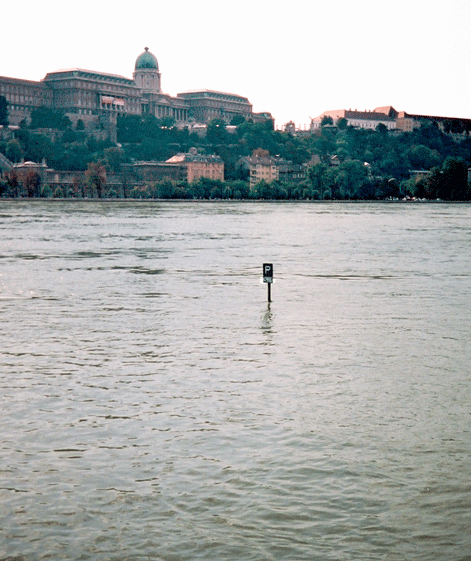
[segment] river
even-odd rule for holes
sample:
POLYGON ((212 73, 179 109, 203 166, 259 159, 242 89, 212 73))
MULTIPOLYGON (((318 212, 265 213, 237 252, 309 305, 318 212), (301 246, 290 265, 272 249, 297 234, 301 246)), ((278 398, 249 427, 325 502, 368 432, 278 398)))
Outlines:
POLYGON ((64 201, 0 201, 0 560, 181 561, 471 560, 471 546, 471 305, 471 204, 391 203, 64 201), (260 282, 264 262, 273 263, 272 303, 267 302, 267 285, 260 282))

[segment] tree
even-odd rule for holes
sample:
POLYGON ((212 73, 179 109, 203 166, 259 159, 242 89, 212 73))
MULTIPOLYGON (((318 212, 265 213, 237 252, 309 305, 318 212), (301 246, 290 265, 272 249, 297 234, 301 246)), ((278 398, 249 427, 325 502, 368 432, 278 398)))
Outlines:
POLYGON ((386 153, 384 158, 377 162, 377 167, 382 175, 399 179, 408 178, 410 166, 406 154, 393 151, 390 152, 386 153))
POLYGON ((40 176, 36 171, 30 170, 27 175, 25 179, 25 185, 28 197, 39 197, 39 189, 41 182, 40 176))
POLYGON ((335 130, 327 129, 320 129, 322 130, 314 135, 311 141, 311 149, 313 153, 318 154, 326 163, 329 159, 329 156, 334 153, 336 148, 335 137, 335 130))
POLYGON ((249 184, 245 181, 240 180, 236 180, 230 183, 231 192, 228 198, 239 199, 243 199, 248 198, 249 192, 249 184))
POLYGON ((336 181, 340 188, 340 192, 343 198, 361 198, 361 192, 363 187, 367 180, 367 168, 359 161, 354 161, 350 160, 341 163, 337 171, 336 181))
POLYGON ((24 151, 23 147, 20 142, 16 139, 12 139, 7 142, 5 155, 12 162, 16 163, 20 162, 24 155, 24 151))
POLYGON ((345 132, 345 139, 347 143, 350 158, 365 161, 365 151, 368 149, 372 139, 377 136, 375 132, 363 129, 357 129, 349 126, 345 132))
POLYGON ((174 117, 166 116, 159 119, 158 120, 158 124, 160 128, 165 129, 170 129, 175 126, 175 121, 174 117))
POLYGON ((213 186, 210 192, 210 199, 220 199, 223 197, 223 193, 224 183, 221 181, 215 181, 213 186))
POLYGON ((268 150, 265 150, 261 148, 258 148, 252 151, 252 157, 257 158, 269 158, 270 156, 270 154, 268 150))
POLYGON ((5 96, 0 96, 0 125, 5 126, 9 125, 8 124, 8 104, 7 100, 5 96))
POLYGON ((226 124, 222 119, 213 119, 208 123, 206 131, 206 139, 212 144, 223 144, 227 141, 227 137, 226 124))
POLYGON ((119 172, 121 165, 125 160, 124 152, 121 148, 117 147, 112 147, 104 149, 104 158, 107 165, 113 172, 119 172))
POLYGON ((441 184, 441 188, 438 194, 439 198, 456 201, 461 200, 465 200, 469 197, 467 181, 467 173, 468 167, 465 161, 461 158, 448 157, 445 161, 441 169, 442 179, 441 184))
POLYGON ((88 185, 96 190, 98 198, 102 198, 103 189, 106 182, 106 170, 105 166, 99 163, 92 162, 88 164, 88 167, 85 173, 86 175, 88 185))
POLYGON ((423 169, 427 170, 439 164, 440 157, 439 153, 435 150, 433 150, 426 146, 421 144, 412 147, 408 153, 408 158, 410 162, 413 169, 423 169))
POLYGON ((6 178, 10 193, 12 197, 17 197, 19 193, 19 180, 17 171, 13 168, 12 170, 8 172, 6 178))
POLYGON ((172 198, 177 199, 186 199, 189 197, 188 190, 188 185, 186 181, 179 181, 175 183, 174 189, 174 193, 172 198))
POLYGON ((83 199, 85 197, 83 181, 82 183, 80 176, 77 175, 73 177, 72 184, 72 188, 74 196, 77 198, 81 195, 83 199))
POLYGON ((224 185, 222 181, 209 178, 205 177, 200 177, 191 183, 189 189, 189 193, 190 197, 198 199, 222 198, 222 192, 224 185))
POLYGON ((272 199, 272 194, 271 185, 264 180, 261 180, 251 189, 250 193, 250 197, 254 199, 272 199))
POLYGON ((142 122, 141 116, 136 115, 120 115, 117 120, 117 139, 119 143, 139 143, 143 141, 142 122))
POLYGON ((423 184, 422 184, 424 196, 429 199, 435 199, 441 196, 442 186, 442 175, 440 167, 434 167, 423 181, 423 184))
POLYGON ((465 131, 465 127, 464 123, 460 120, 456 119, 453 119, 451 125, 451 133, 457 134, 461 134, 465 131))
POLYGON ((156 198, 165 199, 170 199, 174 197, 175 189, 173 182, 167 179, 159 180, 155 185, 155 192, 156 198))
POLYGON ((327 126, 331 126, 334 124, 333 119, 331 116, 324 115, 321 121, 321 127, 327 126))
POLYGON ((324 194, 330 187, 330 171, 327 165, 323 163, 321 163, 309 168, 307 174, 313 191, 313 195, 311 195, 321 199, 324 198, 324 194))
POLYGON ((245 118, 244 116, 240 114, 237 114, 233 116, 231 120, 230 125, 235 126, 237 126, 245 122, 245 118))
POLYGON ((3 194, 3 193, 7 191, 8 183, 7 179, 5 178, 4 180, 1 176, 0 178, 0 198, 3 194))
POLYGON ((41 162, 44 158, 48 162, 54 161, 55 152, 55 148, 53 143, 48 136, 41 134, 31 134, 25 148, 26 148, 26 153, 25 157, 29 160, 37 162, 41 162))
POLYGON ((347 128, 348 124, 348 120, 345 118, 340 118, 336 121, 336 125, 339 130, 344 130, 347 128))
POLYGON ((67 128, 71 128, 72 124, 70 120, 63 112, 43 106, 32 109, 30 128, 32 129, 45 128, 49 128, 61 130, 66 130, 67 128))
POLYGON ((377 186, 376 195, 381 198, 400 198, 400 188, 398 182, 393 178, 388 179, 390 180, 383 179, 378 187, 377 186))
POLYGON ((443 121, 443 129, 445 133, 449 133, 451 132, 452 122, 450 119, 447 119, 443 121))

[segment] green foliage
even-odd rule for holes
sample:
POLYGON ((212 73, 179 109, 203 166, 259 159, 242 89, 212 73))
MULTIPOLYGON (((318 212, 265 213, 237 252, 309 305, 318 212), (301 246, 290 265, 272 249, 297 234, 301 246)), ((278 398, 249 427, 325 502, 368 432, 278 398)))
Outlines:
POLYGON ((204 177, 202 177, 197 180, 191 183, 189 187, 189 197, 197 199, 207 199, 222 198, 222 194, 224 186, 224 182, 204 177))
POLYGON ((360 199, 364 198, 363 190, 367 181, 367 169, 360 161, 348 160, 340 164, 336 176, 335 181, 340 190, 341 199, 360 199))
POLYGON ((24 155, 24 149, 22 145, 18 139, 12 139, 7 142, 6 147, 5 154, 7 158, 11 161, 15 163, 20 162, 24 155))
POLYGON ((54 158, 47 163, 54 168, 60 170, 65 170, 76 171, 85 170, 87 167, 89 162, 94 155, 90 153, 85 143, 75 142, 68 144, 64 144, 55 151, 54 158))
POLYGON ((417 182, 415 196, 422 198, 447 200, 456 201, 470 200, 471 196, 471 191, 467 179, 468 164, 461 158, 447 157, 441 167, 434 167, 426 177, 417 182))
POLYGON ((328 163, 330 156, 336 153, 336 133, 334 130, 325 128, 313 134, 310 140, 310 146, 309 146, 311 153, 318 155, 323 162, 328 163))
POLYGON ((137 199, 147 199, 152 198, 152 189, 147 185, 143 185, 145 186, 136 186, 131 190, 130 194, 130 198, 137 199))
POLYGON ((226 125, 224 121, 220 119, 213 119, 208 123, 206 131, 206 140, 210 143, 214 145, 227 144, 228 140, 228 134, 226 129, 226 125))
POLYGON ((229 125, 236 126, 240 125, 245 122, 245 119, 243 115, 237 114, 233 116, 229 125))
POLYGON ((410 147, 407 155, 410 163, 413 169, 420 170, 428 170, 435 166, 439 164, 440 160, 440 156, 439 152, 421 144, 410 147))
POLYGON ((52 188, 52 198, 65 198, 65 194, 64 189, 62 185, 58 185, 52 188))
POLYGON ((31 113, 31 122, 29 128, 34 129, 42 128, 57 129, 63 131, 72 126, 70 119, 62 112, 46 107, 42 106, 33 109, 31 113))
POLYGON ((38 134, 30 135, 25 154, 25 159, 36 162, 40 162, 44 159, 50 162, 54 159, 54 147, 53 143, 50 138, 44 135, 38 134))
POLYGON ((381 178, 376 182, 375 189, 375 198, 382 199, 394 199, 400 197, 400 186, 398 182, 394 179, 381 178))
POLYGON ((117 124, 117 139, 119 143, 138 143, 142 142, 144 136, 143 131, 142 117, 135 115, 124 115, 118 117, 117 124))
POLYGON ((324 115, 324 116, 321 121, 321 127, 330 126, 334 125, 333 118, 330 116, 324 115))
MULTIPOLYGON (((106 172, 120 173, 122 164, 134 160, 151 160, 164 161, 179 152, 186 152, 193 146, 202 154, 218 154, 224 160, 226 181, 221 183, 202 178, 190 185, 180 182, 164 181, 138 188, 131 193, 132 183, 125 183, 122 195, 141 198, 260 199, 368 199, 411 196, 452 200, 468 200, 470 196, 467 180, 467 169, 471 162, 471 138, 465 135, 458 137, 441 132, 434 123, 425 123, 411 133, 390 132, 383 125, 374 130, 355 129, 339 119, 336 127, 325 126, 310 134, 299 135, 291 132, 273 130, 273 122, 255 123, 240 118, 234 120, 235 132, 229 132, 223 120, 211 120, 204 136, 200 137, 186 129, 178 129, 171 118, 157 119, 153 115, 135 116, 118 117, 118 146, 108 141, 99 141, 78 126, 74 129, 68 128, 51 137, 36 133, 31 128, 21 127, 16 139, 0 142, 0 150, 11 160, 18 163, 23 158, 39 162, 45 159, 49 167, 59 170, 87 171, 88 184, 74 187, 68 196, 85 196, 86 187, 89 196, 110 196, 105 190, 106 172), (303 181, 290 184, 262 183, 249 190, 247 169, 241 165, 241 158, 255 152, 306 165, 311 159, 322 162, 309 168, 303 181), (428 176, 416 182, 409 179, 411 169, 429 170, 428 176), (97 176, 95 166, 103 168, 97 176), (338 165, 332 165, 334 155, 338 165)), ((37 109, 32 125, 56 122, 58 128, 64 125, 59 116, 37 109)), ((4 193, 20 193, 17 185, 7 180, 4 193)), ((39 192, 46 192, 46 188, 41 186, 39 192)))
POLYGON ((468 164, 461 158, 448 157, 443 164, 441 170, 442 178, 440 190, 438 194, 439 198, 446 200, 458 201, 459 200, 469 200, 469 195, 467 177, 468 164))
POLYGON ((332 183, 332 174, 328 166, 324 163, 320 163, 308 169, 307 175, 309 180, 312 191, 313 197, 315 193, 316 198, 322 199, 325 192, 331 187, 332 183))
POLYGON ((0 197, 1 197, 6 193, 8 188, 8 181, 0 176, 0 197))
POLYGON ((272 189, 271 185, 264 180, 262 180, 255 185, 255 186, 251 188, 249 195, 250 198, 255 199, 269 199, 273 198, 272 195, 272 189))
POLYGON ((7 126, 8 124, 8 105, 7 100, 5 96, 0 96, 0 125, 7 126))
POLYGON ((244 199, 248 198, 249 192, 249 184, 245 181, 240 180, 236 180, 228 183, 226 180, 226 190, 224 194, 224 198, 233 199, 244 199))
POLYGON ((12 197, 19 197, 19 180, 17 172, 13 169, 6 174, 6 179, 7 187, 6 192, 7 196, 12 197))
POLYGON ((43 198, 49 198, 53 196, 53 192, 49 184, 43 184, 40 189, 40 197, 43 198))
POLYGON ((108 169, 112 170, 114 172, 120 172, 120 167, 125 161, 125 153, 121 148, 117 147, 109 147, 104 150, 104 160, 108 169))

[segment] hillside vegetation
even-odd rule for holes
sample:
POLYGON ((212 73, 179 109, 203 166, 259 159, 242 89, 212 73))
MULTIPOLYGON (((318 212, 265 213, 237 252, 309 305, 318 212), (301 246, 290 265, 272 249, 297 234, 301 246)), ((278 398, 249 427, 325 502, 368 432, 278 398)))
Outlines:
MULTIPOLYGON (((201 153, 219 155, 225 162, 225 182, 201 180, 195 185, 175 184, 149 185, 129 195, 144 197, 197 198, 360 199, 378 199, 404 197, 451 200, 470 200, 471 193, 466 171, 471 164, 471 138, 466 135, 444 134, 434 123, 426 123, 411 133, 388 132, 381 124, 376 130, 356 129, 342 125, 321 127, 318 131, 295 133, 274 130, 271 122, 260 124, 243 122, 228 128, 223 121, 213 120, 202 135, 178 129, 170 119, 159 120, 149 115, 141 117, 123 116, 118 121, 118 144, 97 140, 83 130, 80 122, 73 131, 67 118, 57 113, 37 110, 33 112, 31 125, 21 127, 15 139, 0 142, 0 152, 15 163, 23 159, 38 162, 45 160, 50 168, 60 170, 85 171, 98 165, 108 172, 119 173, 121 164, 136 161, 163 161, 180 152, 186 152, 194 146, 201 153), (249 190, 247 170, 238 165, 242 157, 251 155, 258 150, 306 167, 305 179, 297 183, 276 182, 268 185, 263 182, 249 190), (54 134, 40 132, 45 128, 54 129, 54 134)), ((1 188, 7 195, 9 190, 8 177, 2 180, 1 188)))

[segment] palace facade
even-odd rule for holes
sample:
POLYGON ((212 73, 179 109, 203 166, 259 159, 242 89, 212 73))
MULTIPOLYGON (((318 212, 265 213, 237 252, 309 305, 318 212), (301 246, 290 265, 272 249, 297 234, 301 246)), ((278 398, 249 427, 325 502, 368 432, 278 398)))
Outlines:
POLYGON ((0 96, 5 96, 7 103, 9 125, 18 125, 24 120, 28 121, 33 110, 40 107, 45 107, 64 112, 76 128, 79 119, 87 131, 101 131, 116 141, 116 122, 119 115, 136 115, 151 114, 158 118, 172 117, 178 127, 199 123, 205 124, 215 118, 220 118, 229 124, 234 116, 240 115, 255 122, 271 119, 270 113, 254 114, 249 100, 239 95, 209 90, 190 91, 173 97, 161 90, 161 76, 157 59, 147 48, 137 57, 132 79, 117 75, 80 69, 61 70, 49 73, 39 82, 0 76, 0 96))

